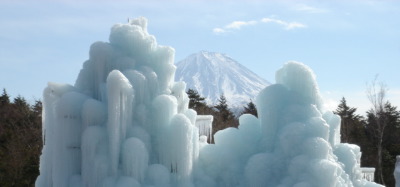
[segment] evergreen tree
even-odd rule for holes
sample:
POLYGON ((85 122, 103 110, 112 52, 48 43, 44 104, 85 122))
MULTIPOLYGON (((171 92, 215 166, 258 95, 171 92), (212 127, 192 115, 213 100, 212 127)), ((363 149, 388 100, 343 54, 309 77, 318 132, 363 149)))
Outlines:
POLYGON ((395 186, 395 181, 393 175, 394 168, 396 161, 396 156, 400 154, 400 137, 399 139, 400 131, 400 112, 394 105, 393 107, 389 101, 385 105, 385 113, 388 125, 385 130, 383 142, 383 147, 385 151, 383 155, 383 174, 386 186, 395 186))
POLYGON ((398 111, 396 106, 393 106, 388 100, 385 104, 385 114, 388 125, 388 127, 396 128, 400 128, 400 111, 398 111))
POLYGON ((198 92, 196 90, 190 89, 187 92, 189 99, 189 108, 194 109, 197 113, 199 115, 212 115, 213 113, 213 112, 212 108, 208 106, 205 102, 205 98, 200 96, 198 92))
MULTIPOLYGON (((190 89, 187 92, 189 99, 189 108, 190 108, 194 109, 197 113, 199 115, 211 115, 214 117, 213 121, 212 130, 213 134, 212 136, 218 131, 224 129, 228 127, 237 127, 238 125, 238 121, 235 117, 233 113, 229 110, 225 96, 223 95, 218 99, 219 103, 216 105, 212 107, 208 106, 205 102, 205 98, 200 96, 198 92, 196 90, 190 89)), ((210 138, 209 140, 214 140, 214 138, 210 138)), ((214 142, 210 142, 208 143, 212 143, 214 142)))
POLYGON ((251 114, 257 117, 258 117, 257 109, 255 105, 251 99, 250 102, 246 105, 248 106, 245 106, 243 111, 242 114, 251 114))
POLYGON ((37 102, 32 108, 21 95, 17 97, 11 102, 9 102, 9 98, 4 89, 2 97, 1 98, 3 102, 0 105, 0 186, 4 187, 13 186, 34 186, 34 183, 39 173, 39 158, 42 147, 42 143, 41 116, 36 114, 41 113, 41 102, 37 102), (8 102, 8 104, 3 104, 8 102))
POLYGON ((234 114, 229 110, 228 106, 227 101, 224 95, 222 94, 218 100, 218 104, 213 107, 214 109, 212 115, 214 116, 214 120, 212 129, 213 135, 220 130, 222 130, 226 128, 231 127, 237 128, 239 124, 237 118, 235 118, 234 114))
POLYGON ((20 96, 18 96, 13 100, 14 108, 16 108, 20 113, 21 111, 21 115, 29 115, 30 110, 30 106, 26 100, 26 99, 19 95, 20 96))
POLYGON ((43 109, 42 102, 40 100, 36 100, 35 103, 32 108, 32 112, 33 112, 35 116, 37 116, 41 117, 42 113, 42 107, 43 109))
POLYGON ((1 96, 0 97, 0 106, 6 105, 10 103, 10 100, 8 95, 5 89, 3 87, 3 92, 1 96))
MULTIPOLYGON (((392 174, 394 169, 394 165, 396 161, 396 155, 400 155, 400 141, 399 137, 400 131, 400 111, 397 110, 397 108, 387 101, 384 105, 381 114, 377 115, 371 110, 367 112, 368 119, 367 132, 371 142, 375 149, 375 156, 378 152, 379 144, 381 144, 381 149, 382 155, 381 159, 382 167, 381 171, 382 171, 383 182, 388 186, 394 186, 395 182, 392 174), (383 133, 382 134, 382 140, 377 134, 379 130, 377 126, 378 123, 385 123, 386 125, 383 133)), ((375 168, 380 160, 375 160, 375 168)))
POLYGON ((340 102, 339 106, 338 107, 334 113, 340 116, 341 118, 341 142, 346 143, 359 143, 356 139, 355 141, 355 137, 357 133, 364 133, 362 132, 363 124, 363 120, 361 116, 355 113, 357 109, 352 107, 348 106, 345 98, 343 97, 340 102))
POLYGON ((206 105, 204 101, 205 101, 205 98, 200 96, 198 92, 197 91, 192 89, 188 89, 187 93, 189 98, 189 108, 193 108, 195 109, 206 105))
POLYGON ((223 121, 228 121, 234 119, 234 114, 229 110, 227 102, 226 97, 222 94, 218 100, 218 104, 214 106, 214 107, 220 115, 221 116, 223 121))

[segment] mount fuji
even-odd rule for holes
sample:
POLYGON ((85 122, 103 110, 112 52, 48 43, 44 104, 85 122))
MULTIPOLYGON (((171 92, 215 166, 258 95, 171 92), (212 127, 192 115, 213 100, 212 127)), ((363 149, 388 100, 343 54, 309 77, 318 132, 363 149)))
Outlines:
POLYGON ((222 93, 226 97, 229 107, 233 109, 245 106, 250 100, 254 100, 258 93, 264 88, 271 84, 254 73, 230 57, 224 54, 214 52, 200 51, 199 53, 193 54, 182 60, 176 63, 177 68, 175 78, 176 81, 184 81, 187 85, 187 89, 192 89, 197 90, 200 95, 206 98, 207 104, 216 105, 222 93))

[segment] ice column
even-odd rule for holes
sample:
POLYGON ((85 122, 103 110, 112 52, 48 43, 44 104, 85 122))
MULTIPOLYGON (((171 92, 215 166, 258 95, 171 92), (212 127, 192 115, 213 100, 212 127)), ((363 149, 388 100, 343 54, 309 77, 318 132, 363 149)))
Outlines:
POLYGON ((394 173, 396 183, 396 187, 400 187, 400 155, 396 156, 396 161, 394 173))
POLYGON ((121 143, 125 140, 127 127, 129 125, 132 123, 132 117, 133 93, 133 89, 128 80, 120 71, 114 70, 109 75, 107 79, 108 110, 109 118, 108 116, 107 129, 108 133, 110 154, 111 168, 111 175, 117 175, 119 162, 120 152, 121 143))
POLYGON ((206 136, 211 139, 210 140, 211 142, 212 138, 212 128, 213 116, 211 115, 197 115, 195 124, 196 124, 197 128, 198 126, 200 136, 206 136))
POLYGON ((154 37, 147 32, 147 20, 144 18, 132 19, 128 24, 117 24, 112 27, 108 42, 96 42, 91 45, 88 60, 84 63, 74 86, 70 85, 50 83, 44 92, 44 120, 43 127, 44 145, 40 162, 40 175, 37 179, 36 186, 41 187, 56 187, 81 186, 87 187, 110 186, 136 186, 145 185, 163 186, 192 185, 192 171, 199 154, 199 131, 195 124, 196 112, 188 108, 189 99, 185 91, 186 83, 173 81, 175 71, 174 60, 174 50, 170 47, 158 45, 154 37))

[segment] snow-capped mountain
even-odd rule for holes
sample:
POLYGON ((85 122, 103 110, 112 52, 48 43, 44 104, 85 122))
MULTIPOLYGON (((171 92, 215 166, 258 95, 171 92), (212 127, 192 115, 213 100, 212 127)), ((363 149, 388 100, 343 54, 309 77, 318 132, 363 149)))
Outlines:
POLYGON ((201 51, 201 52, 191 55, 176 64, 177 68, 175 78, 176 81, 182 81, 186 82, 188 88, 197 90, 202 97, 205 97, 208 104, 216 104, 221 94, 224 94, 230 107, 233 108, 241 107, 248 103, 250 99, 254 100, 258 93, 264 88, 270 84, 270 83, 257 75, 233 59, 226 55, 221 53, 201 51))

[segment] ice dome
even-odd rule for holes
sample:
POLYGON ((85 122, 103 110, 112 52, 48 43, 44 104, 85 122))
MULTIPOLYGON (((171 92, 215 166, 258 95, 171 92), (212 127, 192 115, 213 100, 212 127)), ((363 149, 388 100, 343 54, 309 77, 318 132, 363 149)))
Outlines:
POLYGON ((188 99, 185 82, 173 82, 175 70, 174 61, 174 49, 157 44, 155 37, 147 32, 147 20, 142 17, 125 24, 117 24, 112 27, 109 42, 95 42, 90 48, 89 59, 84 63, 74 86, 65 84, 49 83, 44 92, 43 132, 44 144, 40 161, 40 175, 35 182, 37 187, 77 187, 152 186, 156 187, 193 186, 275 186, 279 187, 364 186, 381 186, 361 179, 360 160, 361 154, 359 146, 340 143, 340 117, 324 109, 314 74, 311 69, 299 62, 289 62, 276 72, 276 84, 267 87, 259 93, 256 102, 259 118, 245 113, 239 119, 240 124, 238 128, 229 128, 215 133, 215 144, 207 144, 205 135, 210 134, 210 126, 196 123, 196 119, 203 119, 208 122, 211 117, 198 117, 195 111, 188 108, 188 99))

